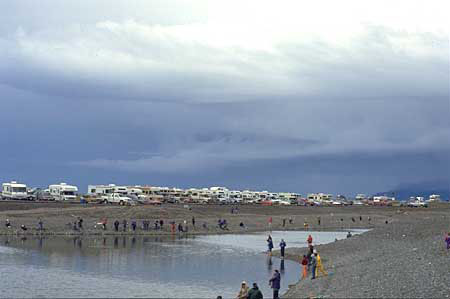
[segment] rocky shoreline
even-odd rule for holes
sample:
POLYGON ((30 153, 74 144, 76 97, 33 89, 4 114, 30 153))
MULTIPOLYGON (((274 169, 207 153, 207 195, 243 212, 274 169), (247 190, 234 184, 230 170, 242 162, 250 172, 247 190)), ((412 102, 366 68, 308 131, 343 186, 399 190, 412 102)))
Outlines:
MULTIPOLYGON (((443 240, 445 233, 450 231, 450 215, 448 205, 437 209, 416 211, 406 210, 399 211, 388 224, 378 225, 368 232, 348 239, 316 247, 329 274, 328 276, 321 276, 314 280, 308 278, 290 287, 282 298, 432 298, 450 298, 450 251, 445 248, 443 240)), ((306 249, 288 248, 286 252, 286 258, 299 261, 299 257, 306 253, 306 249)))

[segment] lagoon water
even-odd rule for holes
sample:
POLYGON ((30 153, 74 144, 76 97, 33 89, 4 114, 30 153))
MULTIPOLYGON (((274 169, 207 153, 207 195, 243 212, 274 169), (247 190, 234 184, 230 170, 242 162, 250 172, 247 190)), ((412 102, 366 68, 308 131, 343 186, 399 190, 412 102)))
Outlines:
MULTIPOLYGON (((145 237, 120 236, 94 237, 47 237, 43 238, 31 237, 24 238, 1 236, 0 241, 0 270, 2 274, 0 282, 0 297, 145 297, 196 298, 216 298, 219 294, 225 298, 235 298, 243 279, 249 283, 257 282, 265 297, 272 296, 268 281, 274 269, 280 269, 282 274, 282 294, 289 285, 298 281, 300 273, 299 263, 273 257, 269 259, 265 253, 267 233, 251 233, 253 234, 199 236, 190 238, 149 236, 145 237)), ((315 244, 327 243, 346 237, 347 232, 309 232, 275 231, 272 235, 276 249, 282 237, 287 243, 288 247, 305 247, 307 235, 312 233, 315 244)))

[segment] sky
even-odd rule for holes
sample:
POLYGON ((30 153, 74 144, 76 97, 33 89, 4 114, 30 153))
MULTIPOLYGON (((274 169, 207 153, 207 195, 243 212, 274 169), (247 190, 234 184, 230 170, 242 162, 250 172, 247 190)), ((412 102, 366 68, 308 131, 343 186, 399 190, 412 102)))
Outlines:
POLYGON ((190 187, 225 186, 231 189, 267 190, 305 193, 320 192, 347 194, 370 193, 388 190, 400 185, 437 181, 450 183, 450 62, 448 6, 445 1, 249 1, 93 0, 5 0, 0 2, 0 151, 1 157, 0 182, 16 180, 38 188, 61 182, 78 185, 83 193, 89 184, 114 184, 190 187))

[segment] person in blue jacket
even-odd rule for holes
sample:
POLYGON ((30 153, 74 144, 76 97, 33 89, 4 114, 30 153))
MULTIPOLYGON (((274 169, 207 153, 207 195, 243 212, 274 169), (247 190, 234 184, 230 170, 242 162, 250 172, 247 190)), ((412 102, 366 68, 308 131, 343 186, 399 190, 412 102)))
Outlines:
POLYGON ((285 243, 284 239, 281 239, 281 241, 279 245, 280 247, 280 251, 281 259, 284 259, 285 253, 286 241, 285 243))
POLYGON ((273 245, 273 241, 271 236, 269 235, 267 240, 268 250, 269 255, 271 255, 273 247, 274 247, 273 245))

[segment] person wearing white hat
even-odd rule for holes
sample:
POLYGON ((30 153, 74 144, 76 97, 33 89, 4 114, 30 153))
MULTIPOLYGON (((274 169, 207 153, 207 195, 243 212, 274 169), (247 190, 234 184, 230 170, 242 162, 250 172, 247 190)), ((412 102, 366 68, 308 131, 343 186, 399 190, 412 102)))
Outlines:
POLYGON ((249 288, 246 282, 247 281, 243 281, 242 280, 241 287, 237 296, 235 297, 238 299, 247 299, 248 297, 249 288))

